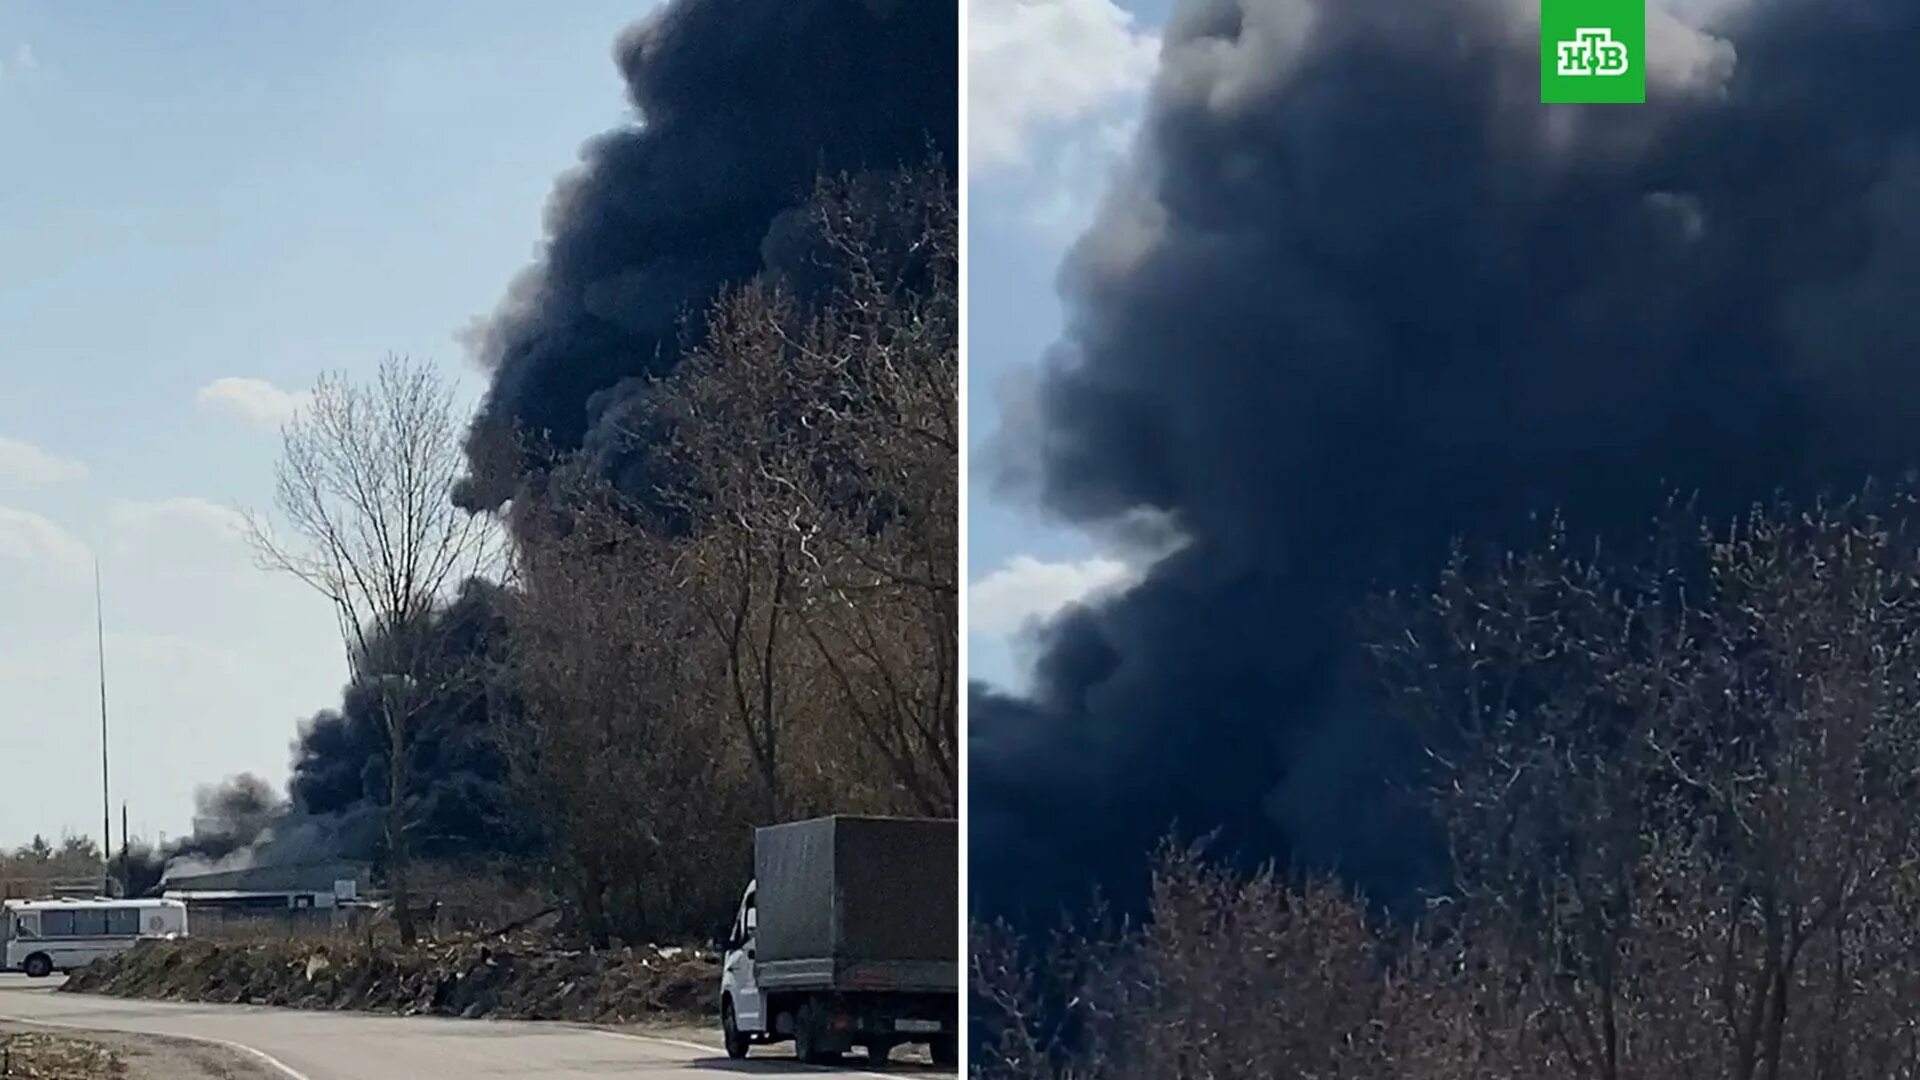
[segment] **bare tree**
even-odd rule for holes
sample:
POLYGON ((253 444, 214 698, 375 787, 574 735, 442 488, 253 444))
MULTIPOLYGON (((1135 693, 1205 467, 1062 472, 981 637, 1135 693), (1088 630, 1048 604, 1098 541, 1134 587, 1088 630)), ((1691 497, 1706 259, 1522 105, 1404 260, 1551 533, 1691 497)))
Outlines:
POLYGON ((801 702, 796 684, 808 678, 798 663, 803 644, 796 624, 803 585, 797 531, 779 521, 783 492, 777 471, 790 434, 793 400, 781 339, 761 331, 768 320, 789 316, 791 308, 763 286, 750 286, 726 297, 713 311, 706 342, 657 388, 652 406, 671 428, 672 442, 659 453, 684 480, 665 495, 689 523, 688 533, 660 568, 684 585, 682 593, 716 644, 725 683, 719 700, 755 767, 762 791, 762 816, 777 822, 789 807, 787 744, 801 702))
POLYGON ((577 929, 592 942, 707 933, 728 904, 747 864, 756 781, 736 729, 713 718, 726 692, 714 676, 720 656, 673 576, 664 573, 669 545, 621 521, 614 512, 575 501, 564 533, 523 534, 517 555, 522 568, 522 594, 512 610, 515 682, 528 703, 529 717, 501 734, 515 781, 539 810, 551 840, 557 883, 577 929))
POLYGON ((959 738, 958 543, 959 461, 957 223, 952 190, 938 168, 899 173, 875 191, 844 182, 824 185, 815 198, 815 221, 841 283, 807 339, 788 339, 806 437, 786 460, 785 486, 816 601, 803 608, 801 624, 836 687, 841 707, 909 807, 923 814, 951 814, 957 810, 959 738))
POLYGON ((1431 805, 1447 838, 1454 879, 1416 925, 1379 921, 1327 886, 1223 871, 1181 854, 1161 864, 1143 928, 1065 937, 1042 953, 989 937, 975 955, 976 998, 989 1023, 985 1075, 1010 1077, 1265 1076, 1541 1080, 1551 1077, 1874 1080, 1920 1072, 1920 661, 1920 559, 1913 497, 1871 491, 1847 502, 1764 506, 1736 520, 1707 524, 1679 506, 1631 557, 1572 543, 1556 523, 1538 548, 1479 559, 1458 555, 1434 587, 1385 603, 1372 636, 1394 706, 1415 723, 1432 756, 1431 805))
POLYGON ((709 588, 689 591, 723 648, 730 684, 729 707, 764 778, 771 815, 789 803, 782 757, 805 699, 832 700, 830 728, 807 734, 839 741, 838 755, 856 758, 893 803, 923 813, 952 813, 957 803, 958 701, 957 521, 959 452, 956 245, 952 197, 942 173, 932 168, 865 183, 823 182, 810 207, 828 287, 823 297, 804 298, 766 283, 735 290, 714 306, 703 341, 655 391, 653 415, 674 434, 664 457, 682 480, 679 505, 693 526, 683 565, 709 588))
POLYGON ((1920 564, 1903 526, 1913 501, 1869 493, 1848 503, 1769 507, 1711 529, 1676 511, 1640 561, 1577 557, 1558 531, 1541 550, 1478 564, 1461 558, 1381 643, 1396 700, 1424 731, 1437 763, 1436 805, 1451 841, 1456 899, 1484 939, 1498 941, 1530 988, 1566 1072, 1601 1078, 1708 1074, 1734 1077, 1906 1075, 1913 1063, 1890 1049, 1910 1040, 1910 1024, 1865 1029, 1856 1022, 1878 979, 1911 974, 1920 950, 1914 907, 1920 880, 1920 564))
POLYGON ((355 384, 339 373, 322 376, 305 405, 283 431, 283 453, 277 469, 276 522, 256 512, 248 515, 251 540, 263 567, 290 574, 326 597, 338 621, 354 682, 375 687, 388 742, 386 834, 388 873, 402 939, 409 944, 417 937, 408 883, 409 848, 405 802, 410 720, 447 694, 474 692, 467 679, 443 658, 431 617, 471 577, 500 569, 500 534, 492 520, 457 509, 452 498, 463 464, 451 387, 430 365, 388 356, 370 385, 355 384))

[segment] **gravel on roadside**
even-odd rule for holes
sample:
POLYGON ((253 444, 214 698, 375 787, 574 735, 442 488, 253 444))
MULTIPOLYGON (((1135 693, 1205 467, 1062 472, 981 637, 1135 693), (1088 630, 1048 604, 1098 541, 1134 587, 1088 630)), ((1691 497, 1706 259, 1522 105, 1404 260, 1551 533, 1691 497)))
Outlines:
POLYGON ((275 1080, 266 1071, 229 1050, 209 1045, 148 1035, 104 1031, 88 1032, 59 1031, 22 1024, 0 1021, 0 1069, 12 1069, 2 1075, 27 1080, 275 1080))

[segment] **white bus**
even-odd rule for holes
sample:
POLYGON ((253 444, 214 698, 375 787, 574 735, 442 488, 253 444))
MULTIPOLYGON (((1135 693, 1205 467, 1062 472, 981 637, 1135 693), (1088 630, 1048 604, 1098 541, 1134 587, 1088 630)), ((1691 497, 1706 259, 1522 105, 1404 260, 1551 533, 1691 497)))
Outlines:
POLYGON ((4 902, 4 970, 24 972, 35 979, 81 967, 94 960, 122 952, 142 939, 184 937, 187 933, 187 911, 184 902, 165 899, 99 899, 8 900, 4 902))

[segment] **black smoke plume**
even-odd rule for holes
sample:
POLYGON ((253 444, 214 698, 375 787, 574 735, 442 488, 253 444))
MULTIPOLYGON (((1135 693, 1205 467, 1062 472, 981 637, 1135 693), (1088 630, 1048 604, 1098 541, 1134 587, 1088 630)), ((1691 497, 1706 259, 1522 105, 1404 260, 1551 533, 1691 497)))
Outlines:
POLYGON ((490 390, 469 438, 470 475, 459 496, 465 506, 493 509, 543 481, 546 455, 585 450, 590 470, 630 494, 644 494, 640 394, 646 378, 670 370, 687 341, 682 321, 704 309, 721 288, 772 269, 796 269, 809 245, 795 215, 820 175, 897 169, 936 155, 950 164, 957 144, 957 10, 949 0, 677 0, 625 33, 615 52, 640 122, 588 142, 579 168, 560 181, 548 210, 549 239, 542 260, 521 277, 477 341, 481 359, 493 372, 490 390))
MULTIPOLYGON (((501 745, 502 725, 518 712, 503 664, 508 630, 504 605, 513 601, 505 588, 482 580, 469 581, 455 602, 433 616, 432 635, 439 672, 428 673, 428 680, 445 691, 409 720, 403 794, 413 852, 428 857, 526 854, 538 845, 533 824, 513 794, 501 745)), ((314 828, 331 822, 337 856, 372 860, 380 857, 384 810, 388 800, 389 736, 374 687, 358 683, 347 686, 340 708, 320 712, 302 726, 289 783, 290 813, 314 828)))
POLYGON ((1003 916, 1083 901, 1094 882, 1123 893, 1143 875, 1146 852, 1172 824, 1188 835, 1221 830, 1220 850, 1337 870, 1379 896, 1405 895, 1436 867, 1418 816, 1386 796, 1411 751, 1370 701, 1349 618, 1370 591, 1429 580, 1455 537, 1501 544, 1534 536, 1529 514, 1561 508, 1579 532, 1635 535, 1673 491, 1699 492, 1704 509, 1721 513, 1777 491, 1817 493, 1909 471, 1920 440, 1920 6, 1910 0, 1655 2, 1650 13, 1649 103, 1642 106, 1540 106, 1538 4, 1500 0, 1182 0, 1172 17, 1143 129, 1129 166, 1062 272, 1069 324, 1038 385, 1026 428, 1009 431, 1000 462, 1054 515, 1098 533, 1145 509, 1169 517, 1187 541, 1125 596, 1062 616, 1050 629, 1030 700, 973 689, 971 719, 976 911, 1003 916))
POLYGON ((173 859, 190 859, 205 863, 216 863, 256 843, 275 821, 287 812, 286 802, 268 782, 252 774, 241 774, 216 785, 203 785, 197 791, 192 834, 172 847, 169 853, 173 859))
MULTIPOLYGON (((347 860, 383 865, 389 738, 372 688, 355 682, 345 688, 341 707, 322 711, 300 726, 286 796, 255 775, 241 775, 198 791, 193 833, 161 847, 135 846, 115 857, 114 876, 136 895, 152 891, 166 877, 266 866, 347 860)), ((498 584, 469 581, 454 602, 430 617, 440 672, 426 677, 450 690, 410 720, 403 794, 412 852, 428 858, 523 857, 538 851, 541 838, 533 818, 515 798, 501 744, 502 726, 520 714, 502 663, 511 595, 498 584)))
POLYGON ((291 816, 289 803, 266 781, 252 773, 234 775, 217 784, 201 785, 196 791, 192 833, 167 844, 129 843, 124 851, 114 852, 108 871, 130 896, 153 894, 169 875, 188 875, 255 863, 259 851, 267 847, 291 816))

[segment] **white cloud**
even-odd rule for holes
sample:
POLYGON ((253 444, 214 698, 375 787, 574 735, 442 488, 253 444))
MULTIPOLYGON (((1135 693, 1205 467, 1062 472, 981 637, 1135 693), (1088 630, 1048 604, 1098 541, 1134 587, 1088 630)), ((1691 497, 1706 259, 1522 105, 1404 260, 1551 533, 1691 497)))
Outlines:
POLYGON ((1045 161, 1038 164, 1023 186, 1019 208, 1028 224, 1059 243, 1066 243, 1083 234, 1093 222, 1102 197, 1114 184, 1133 133, 1131 121, 1116 119, 1088 127, 1073 139, 1057 144, 1045 161))
POLYGON ((226 573, 251 569, 251 553, 246 543, 246 520, 239 511, 196 497, 177 497, 151 501, 121 501, 108 511, 117 555, 132 556, 155 572, 177 571, 226 573))
POLYGON ((203 541, 210 539, 235 540, 245 536, 246 522, 240 511, 197 497, 175 497, 149 501, 121 501, 110 510, 110 519, 117 530, 125 534, 148 535, 157 532, 183 532, 203 541))
POLYGON ((276 430, 290 419, 305 401, 307 394, 287 391, 266 380, 246 377, 222 377, 200 388, 196 394, 196 400, 202 409, 231 416, 265 429, 276 430))
POLYGON ((1132 15, 1109 0, 975 0, 969 10, 969 169, 976 175, 1029 162, 1031 148, 1040 138, 1117 107, 1129 107, 1153 76, 1158 49, 1158 38, 1135 27, 1132 15))
POLYGON ((32 567, 66 573, 87 569, 93 556, 87 546, 52 520, 35 513, 0 505, 0 563, 19 563, 32 567))
POLYGON ((37 486, 81 480, 89 474, 85 465, 75 460, 63 457, 22 441, 0 436, 0 485, 21 486, 37 486))
POLYGON ((968 632, 1000 637, 1020 630, 1037 620, 1045 620, 1071 603, 1128 586, 1138 579, 1138 571, 1123 560, 1097 556, 1076 562, 1047 562, 1028 556, 1015 556, 1000 568, 973 582, 968 589, 968 632))

